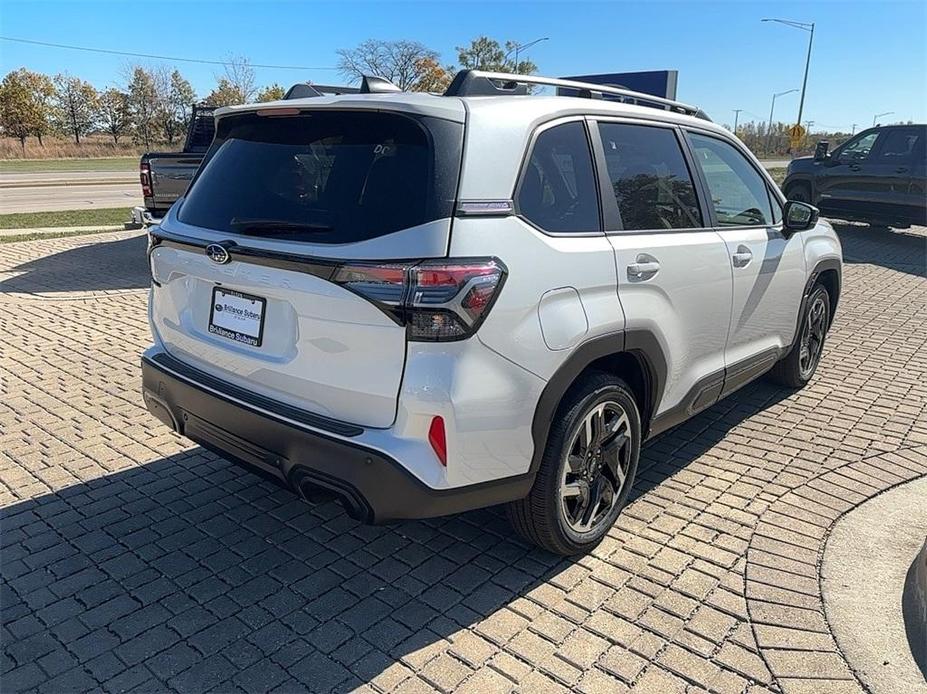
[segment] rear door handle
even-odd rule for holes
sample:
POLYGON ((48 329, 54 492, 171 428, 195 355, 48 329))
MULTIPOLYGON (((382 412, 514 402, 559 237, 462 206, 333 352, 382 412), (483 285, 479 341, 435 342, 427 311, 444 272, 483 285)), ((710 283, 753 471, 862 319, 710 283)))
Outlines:
POLYGON ((751 251, 746 247, 741 245, 733 255, 732 253, 732 260, 734 267, 740 268, 745 267, 751 262, 753 255, 751 251))
POLYGON ((856 172, 860 171, 860 166, 857 164, 850 164, 849 168, 851 169, 849 170, 856 172))
POLYGON ((908 171, 908 167, 901 166, 896 168, 895 172, 898 173, 904 173, 908 171))
POLYGON ((660 269, 660 264, 654 257, 644 254, 637 256, 636 262, 632 263, 627 266, 627 272, 629 280, 635 280, 640 281, 652 278, 660 269))

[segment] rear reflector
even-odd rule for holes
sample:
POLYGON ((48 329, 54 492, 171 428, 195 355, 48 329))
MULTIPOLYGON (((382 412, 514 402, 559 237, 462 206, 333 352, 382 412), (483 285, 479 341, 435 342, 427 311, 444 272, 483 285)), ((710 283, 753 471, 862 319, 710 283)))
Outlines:
POLYGON ((447 467, 447 455, 446 436, 444 422, 442 416, 434 416, 429 427, 428 439, 436 455, 443 466, 447 467))

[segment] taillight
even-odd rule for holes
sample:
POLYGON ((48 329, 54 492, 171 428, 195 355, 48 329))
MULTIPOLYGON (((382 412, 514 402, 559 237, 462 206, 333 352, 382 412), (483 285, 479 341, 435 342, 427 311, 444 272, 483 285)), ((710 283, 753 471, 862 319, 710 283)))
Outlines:
POLYGON ((475 332, 488 313, 504 281, 506 269, 499 260, 488 258, 469 260, 428 260, 415 263, 387 263, 381 264, 353 263, 339 266, 332 275, 332 281, 372 301, 399 323, 408 327, 409 339, 419 341, 445 341, 465 339, 475 332))
POLYGON ((144 162, 140 164, 140 180, 144 197, 152 197, 153 193, 151 180, 150 167, 148 163, 144 162))

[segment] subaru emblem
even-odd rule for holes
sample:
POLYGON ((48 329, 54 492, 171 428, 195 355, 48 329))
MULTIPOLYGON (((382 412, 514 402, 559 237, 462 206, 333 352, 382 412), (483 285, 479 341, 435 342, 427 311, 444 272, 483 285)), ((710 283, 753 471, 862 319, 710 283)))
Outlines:
POLYGON ((205 250, 207 257, 212 261, 219 264, 224 264, 229 262, 231 258, 226 248, 219 244, 209 244, 205 250))

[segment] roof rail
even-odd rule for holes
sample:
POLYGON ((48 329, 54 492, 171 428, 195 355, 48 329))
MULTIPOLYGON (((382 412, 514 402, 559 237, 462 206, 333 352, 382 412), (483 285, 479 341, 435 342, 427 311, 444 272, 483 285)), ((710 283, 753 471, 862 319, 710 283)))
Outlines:
POLYGON ((578 96, 584 98, 601 98, 606 95, 619 97, 624 101, 646 106, 653 106, 710 120, 706 114, 698 108, 684 103, 648 94, 608 85, 531 75, 482 71, 473 69, 459 71, 446 91, 444 96, 471 96, 522 95, 527 94, 528 85, 552 86, 562 89, 576 90, 578 96))

